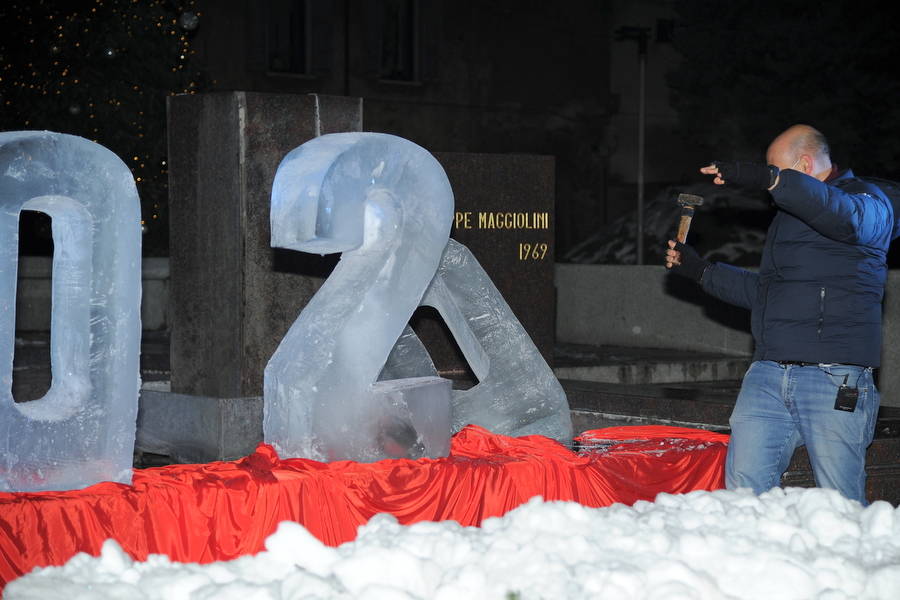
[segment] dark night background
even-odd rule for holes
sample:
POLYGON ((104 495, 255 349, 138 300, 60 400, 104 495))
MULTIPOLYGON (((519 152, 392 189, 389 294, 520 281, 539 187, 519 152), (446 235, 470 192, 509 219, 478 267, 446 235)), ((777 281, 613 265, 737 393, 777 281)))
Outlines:
MULTIPOLYGON (((623 27, 642 27, 646 37, 646 146, 647 262, 657 261, 661 241, 669 234, 672 191, 689 189, 709 194, 707 212, 698 222, 693 242, 706 253, 726 246, 720 257, 751 264, 769 214, 763 198, 741 198, 703 185, 696 169, 711 158, 761 158, 770 139, 793 122, 808 122, 828 135, 836 162, 861 174, 900 179, 900 78, 895 60, 900 43, 891 20, 891 3, 843 2, 674 1, 404 0, 133 0, 6 1, 0 8, 0 130, 45 129, 85 136, 114 150, 134 171, 142 201, 145 256, 168 255, 168 212, 165 99, 168 94, 226 90, 337 94, 364 98, 366 130, 395 133, 436 152, 542 153, 556 157, 556 232, 558 261, 633 262, 634 255, 625 242, 633 233, 636 186, 639 42, 617 35, 623 27)), ((49 224, 34 213, 23 219, 23 253, 50 253, 49 224)))

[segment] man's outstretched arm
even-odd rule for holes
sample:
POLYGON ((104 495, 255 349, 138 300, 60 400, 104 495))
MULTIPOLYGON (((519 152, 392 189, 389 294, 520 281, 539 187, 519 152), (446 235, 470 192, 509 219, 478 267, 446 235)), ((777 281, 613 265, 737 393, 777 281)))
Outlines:
POLYGON ((758 274, 754 272, 722 263, 712 263, 704 259, 690 246, 670 240, 666 256, 666 265, 673 273, 693 280, 700 284, 706 292, 723 301, 750 310, 756 296, 758 284, 758 274))
POLYGON ((875 186, 861 181, 852 184, 846 189, 830 185, 798 171, 788 169, 780 172, 776 183, 770 190, 773 199, 780 208, 802 220, 821 235, 840 242, 866 246, 885 247, 890 243, 894 219, 892 205, 881 190, 875 186))

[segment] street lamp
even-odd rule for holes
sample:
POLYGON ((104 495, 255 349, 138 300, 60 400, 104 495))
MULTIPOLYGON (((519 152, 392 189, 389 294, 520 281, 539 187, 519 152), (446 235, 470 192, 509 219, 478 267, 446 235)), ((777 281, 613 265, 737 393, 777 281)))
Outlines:
POLYGON ((640 265, 644 263, 643 241, 644 235, 644 165, 645 143, 646 95, 646 67, 647 49, 650 32, 650 27, 628 26, 621 26, 615 32, 615 41, 633 41, 637 43, 639 74, 638 138, 637 177, 637 228, 636 241, 637 253, 636 264, 640 265))

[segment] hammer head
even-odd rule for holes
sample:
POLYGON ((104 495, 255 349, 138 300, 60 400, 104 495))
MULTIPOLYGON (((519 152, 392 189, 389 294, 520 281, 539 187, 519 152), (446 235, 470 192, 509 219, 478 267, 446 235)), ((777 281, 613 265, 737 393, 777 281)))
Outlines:
POLYGON ((685 207, 695 207, 699 206, 703 204, 703 197, 695 195, 690 194, 680 193, 677 198, 677 202, 680 206, 685 207))

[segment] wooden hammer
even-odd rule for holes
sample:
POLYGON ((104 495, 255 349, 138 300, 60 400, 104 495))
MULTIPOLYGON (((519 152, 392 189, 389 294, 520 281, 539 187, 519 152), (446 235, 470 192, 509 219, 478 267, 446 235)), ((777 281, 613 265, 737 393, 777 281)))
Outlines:
POLYGON ((681 243, 685 243, 688 233, 695 208, 703 204, 703 198, 700 196, 682 193, 677 196, 677 203, 681 206, 681 211, 676 240, 681 243))

